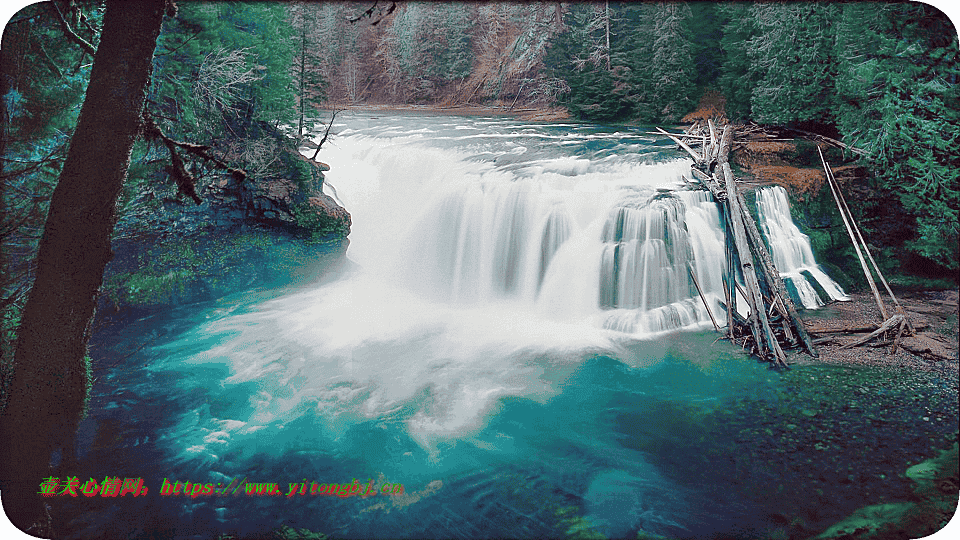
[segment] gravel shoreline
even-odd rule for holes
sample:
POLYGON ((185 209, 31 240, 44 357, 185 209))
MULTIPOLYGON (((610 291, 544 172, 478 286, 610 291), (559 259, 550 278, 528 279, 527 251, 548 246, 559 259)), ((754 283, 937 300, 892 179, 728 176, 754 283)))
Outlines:
MULTIPOLYGON (((881 341, 877 338, 863 345, 844 349, 840 347, 865 337, 867 333, 842 333, 822 332, 822 330, 845 328, 859 328, 879 325, 882 319, 872 293, 849 293, 850 301, 835 302, 815 310, 806 310, 800 315, 812 338, 819 342, 817 346, 820 358, 814 359, 805 354, 795 353, 790 360, 798 364, 814 363, 840 365, 865 365, 936 371, 958 376, 958 298, 960 292, 956 289, 942 291, 894 291, 908 318, 918 332, 913 336, 903 336, 895 354, 891 354, 892 339, 886 341, 887 345, 877 346, 881 341)), ((896 312, 887 296, 884 302, 889 315, 896 312)))

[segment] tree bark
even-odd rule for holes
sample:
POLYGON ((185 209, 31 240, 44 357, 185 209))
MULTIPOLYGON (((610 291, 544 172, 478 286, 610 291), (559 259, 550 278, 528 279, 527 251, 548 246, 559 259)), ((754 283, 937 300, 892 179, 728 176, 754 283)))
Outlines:
POLYGON ((36 278, 25 307, 18 337, 7 406, 0 421, 0 438, 3 442, 2 496, 4 509, 15 526, 34 535, 50 535, 49 524, 38 490, 43 479, 49 475, 52 453, 62 447, 65 456, 72 455, 77 423, 83 414, 90 381, 85 355, 97 294, 102 282, 104 268, 111 257, 110 240, 115 222, 116 201, 128 169, 132 147, 139 134, 146 89, 150 77, 152 59, 165 8, 165 0, 108 0, 102 33, 81 112, 61 175, 52 197, 38 253, 36 278))

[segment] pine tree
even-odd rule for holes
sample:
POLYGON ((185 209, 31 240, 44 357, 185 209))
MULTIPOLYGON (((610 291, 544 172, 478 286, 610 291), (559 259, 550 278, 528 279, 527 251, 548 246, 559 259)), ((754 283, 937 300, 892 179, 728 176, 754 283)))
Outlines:
POLYGON ((303 138, 306 118, 313 115, 313 109, 317 107, 325 96, 326 82, 321 75, 321 68, 322 56, 315 30, 318 26, 317 11, 313 6, 301 2, 296 4, 291 8, 290 17, 291 24, 296 34, 293 38, 293 46, 295 51, 292 78, 296 88, 297 116, 297 138, 303 138))
POLYGON ((616 32, 620 18, 618 7, 604 4, 578 4, 571 7, 565 18, 566 30, 555 36, 545 58, 549 76, 563 80, 570 89, 563 97, 561 103, 578 119, 606 122, 626 119, 633 116, 636 106, 632 98, 633 88, 630 63, 616 32), (607 49, 607 40, 612 34, 611 45, 607 49))
POLYGON ((839 101, 838 126, 846 141, 868 151, 882 191, 889 199, 898 200, 906 212, 914 218, 914 223, 898 223, 899 235, 909 251, 946 269, 955 271, 959 268, 958 213, 960 206, 960 68, 956 30, 945 15, 934 8, 921 4, 844 4, 836 48, 841 63, 837 86, 839 101))
POLYGON ((116 200, 128 167, 133 143, 139 135, 146 88, 151 69, 151 61, 165 8, 164 0, 134 3, 112 0, 107 3, 103 30, 77 126, 51 202, 37 260, 37 273, 25 308, 19 332, 8 402, 0 420, 0 437, 3 441, 3 507, 12 522, 22 530, 49 535, 41 497, 37 493, 39 483, 48 475, 52 452, 61 447, 68 457, 91 384, 86 349, 98 289, 102 281, 104 267, 111 256, 110 239, 115 219, 116 200))
POLYGON ((752 62, 750 68, 755 82, 751 97, 751 117, 758 122, 774 124, 799 124, 829 126, 834 125, 836 64, 833 54, 833 45, 836 35, 833 23, 839 16, 838 4, 811 3, 758 3, 752 6, 750 13, 758 32, 748 43, 748 56, 752 62))
POLYGON ((651 57, 652 101, 657 104, 656 119, 668 122, 675 122, 694 107, 693 94, 696 90, 696 76, 694 72, 693 49, 688 23, 693 14, 686 3, 660 2, 655 5, 653 34, 654 38, 651 57))
POLYGON ((733 120, 741 120, 750 117, 752 89, 761 75, 752 66, 752 60, 750 56, 750 42, 757 35, 758 30, 751 12, 751 3, 722 3, 719 8, 719 13, 723 19, 723 34, 720 41, 723 57, 719 86, 726 99, 726 115, 733 120))

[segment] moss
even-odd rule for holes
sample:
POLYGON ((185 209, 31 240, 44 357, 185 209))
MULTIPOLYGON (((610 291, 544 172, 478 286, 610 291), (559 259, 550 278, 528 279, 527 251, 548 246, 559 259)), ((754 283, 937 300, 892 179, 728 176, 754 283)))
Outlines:
POLYGON ((578 509, 573 506, 567 506, 556 509, 554 513, 558 520, 558 524, 561 529, 565 530, 566 538, 581 540, 601 540, 606 538, 603 534, 599 533, 587 519, 580 515, 578 509))
POLYGON ((858 510, 853 514, 815 538, 818 540, 852 538, 871 538, 890 523, 902 520, 914 504, 911 503, 889 503, 869 506, 858 510))
POLYGON ((299 231, 302 238, 312 243, 316 243, 324 241, 332 236, 339 235, 343 235, 343 224, 334 219, 323 215, 307 201, 296 205, 293 209, 293 214, 297 225, 301 230, 299 231))
POLYGON ((13 371, 13 361, 17 337, 17 333, 20 323, 22 307, 22 302, 13 302, 3 311, 0 329, 0 365, 0 412, 4 411, 7 403, 7 394, 13 371))
POLYGON ((143 273, 132 274, 125 284, 126 296, 131 303, 140 304, 151 304, 174 303, 177 298, 185 296, 193 276, 185 269, 176 270, 172 269, 164 274, 158 275, 143 273))
POLYGON ((914 482, 915 500, 903 502, 874 505, 859 509, 850 516, 818 536, 815 540, 841 539, 846 540, 890 540, 902 538, 920 538, 932 534, 946 526, 957 509, 958 499, 958 444, 954 443, 952 447, 943 451, 937 456, 908 468, 904 475, 914 482))
POLYGON ((307 529, 294 529, 291 527, 284 525, 274 530, 271 537, 276 540, 326 540, 330 538, 328 535, 322 533, 311 531, 307 529))
POLYGON ((79 420, 82 420, 86 418, 89 410, 89 405, 92 393, 93 380, 92 367, 92 360, 89 355, 85 355, 83 359, 83 366, 84 374, 83 378, 84 386, 82 397, 82 405, 79 414, 79 420))
MULTIPOLYGON (((108 271, 101 291, 106 300, 114 306, 159 307, 211 299, 256 286, 273 286, 299 279, 312 271, 321 254, 331 251, 336 244, 325 242, 330 237, 317 230, 308 241, 286 233, 257 229, 226 237, 210 232, 163 242, 141 251, 138 255, 117 257, 125 262, 123 267, 119 264, 108 271)), ((125 249, 133 250, 142 247, 135 245, 125 249)))

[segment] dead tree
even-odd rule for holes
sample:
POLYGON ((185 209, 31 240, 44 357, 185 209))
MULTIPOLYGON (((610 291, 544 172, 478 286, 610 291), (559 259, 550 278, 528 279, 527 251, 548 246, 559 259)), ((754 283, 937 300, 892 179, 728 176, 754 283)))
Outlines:
POLYGON ((732 340, 742 339, 744 346, 752 342, 751 351, 759 357, 769 361, 776 367, 787 367, 786 356, 775 328, 777 319, 772 317, 775 312, 779 317, 779 327, 786 345, 801 345, 811 356, 818 356, 815 346, 807 333, 768 251, 754 219, 748 210, 729 163, 729 157, 733 143, 733 127, 726 126, 718 140, 717 131, 712 121, 708 121, 706 132, 677 134, 657 128, 659 134, 668 136, 694 159, 692 173, 702 186, 709 190, 720 205, 724 217, 727 266, 724 282, 727 317, 727 337, 732 340), (747 304, 749 312, 745 320, 736 310, 738 292, 747 304), (701 140, 701 152, 694 151, 688 141, 701 140), (742 289, 735 279, 739 274, 743 282, 742 289))

